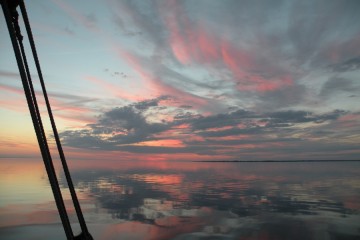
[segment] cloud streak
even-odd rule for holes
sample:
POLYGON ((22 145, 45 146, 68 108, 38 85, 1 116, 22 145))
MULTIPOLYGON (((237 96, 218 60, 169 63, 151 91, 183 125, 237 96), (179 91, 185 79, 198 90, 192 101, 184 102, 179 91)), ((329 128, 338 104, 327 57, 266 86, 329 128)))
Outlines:
MULTIPOLYGON (((150 159, 237 159, 337 158, 342 157, 352 159, 360 157, 355 145, 359 142, 359 106, 360 88, 359 81, 360 31, 358 27, 360 4, 356 1, 316 0, 309 3, 292 0, 286 1, 278 0, 267 2, 232 0, 216 1, 108 0, 104 3, 90 2, 85 6, 63 0, 53 0, 47 8, 52 10, 48 22, 36 29, 39 36, 46 35, 48 42, 61 44, 68 41, 69 33, 60 29, 71 29, 72 44, 66 44, 67 51, 53 56, 53 52, 43 48, 44 63, 51 69, 50 77, 55 87, 61 85, 61 90, 50 93, 54 100, 54 110, 60 117, 79 121, 76 127, 63 126, 62 137, 66 145, 82 151, 99 150, 125 154, 127 159, 138 156, 146 156, 150 159), (61 72, 53 67, 61 62, 65 63, 66 71, 61 72), (53 26, 54 37, 49 30, 53 26)), ((3 80, 0 88, 12 99, 22 91, 3 80)), ((18 77, 8 69, 0 72, 1 79, 11 80, 18 77)), ((9 99, 0 100, 4 109, 9 103, 9 99)))
POLYGON ((359 121, 359 116, 340 110, 319 114, 306 111, 296 111, 292 110, 286 111, 259 113, 241 109, 221 114, 207 116, 195 115, 187 110, 179 108, 171 113, 175 116, 171 120, 159 119, 152 119, 150 113, 159 111, 159 107, 166 111, 173 107, 158 104, 162 101, 168 100, 167 95, 159 98, 138 102, 109 110, 99 117, 95 124, 88 124, 86 128, 82 130, 66 131, 60 134, 66 145, 79 148, 133 153, 135 157, 137 153, 148 154, 174 154, 192 154, 190 159, 181 160, 196 160, 196 156, 213 156, 219 158, 236 160, 252 158, 270 159, 274 157, 286 159, 291 152, 299 154, 299 157, 319 159, 316 149, 324 156, 330 157, 332 152, 342 152, 346 158, 354 159, 359 153, 354 142, 350 143, 347 139, 348 134, 338 134, 342 131, 332 132, 322 131, 328 127, 343 128, 343 121, 359 121), (182 118, 176 117, 179 112, 183 113, 182 118), (328 134, 332 134, 335 138, 328 138, 328 134))

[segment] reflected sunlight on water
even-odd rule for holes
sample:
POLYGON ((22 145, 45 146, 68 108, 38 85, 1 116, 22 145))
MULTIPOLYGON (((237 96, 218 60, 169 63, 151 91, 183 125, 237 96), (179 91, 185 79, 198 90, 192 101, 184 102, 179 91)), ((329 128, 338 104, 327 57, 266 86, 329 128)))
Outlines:
MULTIPOLYGON (((98 162, 93 164, 89 161, 82 166, 79 162, 72 170, 73 180, 79 194, 82 207, 90 229, 96 239, 211 239, 276 239, 360 239, 360 162, 306 163, 188 163, 174 162, 170 163, 116 162, 103 163, 100 168, 98 162)), ((27 235, 35 237, 54 235, 51 239, 62 239, 62 230, 44 173, 39 164, 27 163, 26 169, 38 169, 28 176, 22 165, 7 162, 1 165, 0 230, 0 239, 17 239, 27 235), (16 220, 9 221, 10 216, 16 216, 16 220)), ((74 222, 73 209, 69 213, 74 222)), ((64 177, 60 174, 60 183, 64 177)))

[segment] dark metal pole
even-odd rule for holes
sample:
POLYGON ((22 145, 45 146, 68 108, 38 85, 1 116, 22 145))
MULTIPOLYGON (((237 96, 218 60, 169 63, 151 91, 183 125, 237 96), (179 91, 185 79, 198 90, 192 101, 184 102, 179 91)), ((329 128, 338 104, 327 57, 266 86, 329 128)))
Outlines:
POLYGON ((87 236, 87 239, 92 239, 92 238, 87 228, 76 193, 66 161, 64 153, 62 148, 61 143, 52 112, 51 107, 47 93, 44 80, 43 78, 39 60, 37 54, 36 48, 31 29, 30 24, 26 10, 23 0, 20 0, 20 7, 23 18, 27 32, 34 59, 36 66, 42 89, 46 104, 48 113, 53 131, 56 143, 60 157, 63 168, 73 202, 82 231, 83 235, 87 236))
MULTIPOLYGON (((45 135, 41 120, 41 118, 37 109, 38 108, 34 94, 33 89, 29 86, 29 82, 32 79, 28 79, 26 71, 24 67, 24 59, 19 48, 18 41, 17 43, 16 29, 19 26, 14 26, 14 19, 15 17, 11 11, 16 11, 17 3, 12 2, 11 5, 12 8, 10 12, 9 3, 7 0, 1 0, 0 4, 1 3, 14 51, 22 82, 27 102, 37 138, 41 153, 48 176, 55 200, 59 213, 64 229, 66 235, 68 239, 73 239, 74 237, 60 189, 57 179, 55 171, 50 154, 45 135)), ((19 41, 21 45, 22 37, 19 37, 19 41)))

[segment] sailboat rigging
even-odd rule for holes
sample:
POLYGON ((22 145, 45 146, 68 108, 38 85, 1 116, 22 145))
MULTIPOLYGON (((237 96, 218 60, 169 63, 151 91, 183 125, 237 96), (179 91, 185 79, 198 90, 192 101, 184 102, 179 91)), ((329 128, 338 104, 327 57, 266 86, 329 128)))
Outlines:
POLYGON ((91 240, 93 239, 88 230, 76 193, 67 164, 51 108, 39 62, 29 20, 23 0, 0 0, 16 59, 29 110, 45 167, 57 207, 66 236, 68 240, 91 240), (47 141, 37 100, 33 85, 29 68, 23 43, 23 38, 18 20, 19 19, 18 6, 20 10, 30 45, 40 82, 52 128, 58 151, 72 200, 81 229, 81 233, 75 236, 73 232, 58 181, 47 141))

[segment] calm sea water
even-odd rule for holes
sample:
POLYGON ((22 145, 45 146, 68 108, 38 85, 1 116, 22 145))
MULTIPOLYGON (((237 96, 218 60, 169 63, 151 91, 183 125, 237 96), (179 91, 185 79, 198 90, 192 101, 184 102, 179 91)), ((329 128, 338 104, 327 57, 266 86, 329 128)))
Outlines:
MULTIPOLYGON (((114 239, 151 239, 155 240, 168 239, 235 239, 239 240, 260 239, 324 239, 339 240, 360 239, 360 162, 288 163, 235 163, 151 162, 89 161, 70 163, 72 175, 90 231, 96 240, 114 239)), ((0 239, 66 239, 53 200, 45 172, 41 160, 1 159, 0 164, 0 239)), ((79 229, 70 203, 69 210, 75 231, 79 229)), ((64 188, 63 175, 59 171, 60 181, 64 188)), ((69 194, 64 190, 65 199, 69 199, 69 194)))

